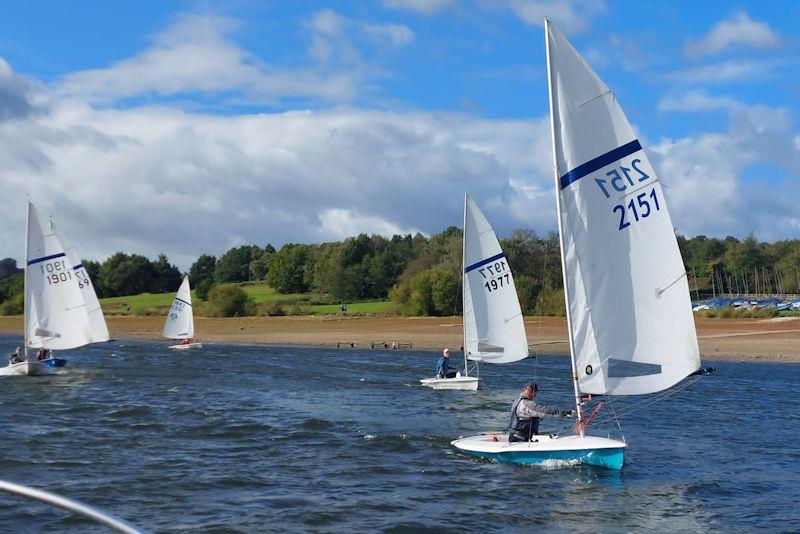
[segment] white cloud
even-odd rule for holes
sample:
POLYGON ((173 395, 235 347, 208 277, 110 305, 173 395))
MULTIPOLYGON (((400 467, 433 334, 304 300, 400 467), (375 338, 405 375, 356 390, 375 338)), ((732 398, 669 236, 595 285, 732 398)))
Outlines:
POLYGON ((444 10, 456 8, 458 4, 457 0, 383 0, 383 5, 388 8, 414 11, 423 14, 430 14, 444 10))
POLYGON ((787 226, 784 221, 800 218, 800 192, 795 184, 800 175, 800 150, 791 140, 796 136, 790 114, 787 109, 737 105, 730 108, 732 114, 728 131, 721 133, 709 133, 677 140, 664 140, 648 148, 659 176, 665 185, 673 221, 680 232, 690 236, 700 234, 721 236, 730 235, 742 237, 752 231, 760 238, 772 240, 799 236, 797 230, 787 226), (756 180, 743 177, 756 174, 756 180))
POLYGON ((666 77, 670 80, 686 84, 720 84, 736 82, 746 82, 761 81, 771 77, 776 69, 785 65, 785 61, 777 59, 760 61, 744 60, 729 60, 668 73, 666 77))
POLYGON ((676 94, 672 94, 661 99, 658 103, 659 110, 664 111, 692 112, 697 111, 708 111, 721 110, 730 112, 743 110, 744 106, 741 102, 730 96, 714 96, 700 90, 693 90, 676 94))
POLYGON ((742 45, 757 48, 775 48, 780 44, 780 40, 767 23, 752 20, 745 11, 741 11, 716 24, 706 36, 698 41, 688 41, 683 49, 688 58, 698 58, 704 56, 717 54, 735 45, 742 45))
POLYGON ((22 124, 0 124, 0 169, 4 169, 2 199, 6 222, 0 229, 0 242, 7 246, 0 254, 20 257, 26 192, 45 214, 51 214, 85 257, 102 258, 118 250, 154 255, 162 251, 185 268, 203 251, 217 254, 239 243, 313 242, 335 239, 357 232, 438 231, 461 220, 462 194, 468 190, 486 210, 501 234, 523 225, 545 230, 552 227, 552 196, 529 197, 530 188, 548 189, 551 183, 550 164, 534 160, 549 155, 549 138, 543 135, 547 122, 484 120, 465 115, 418 112, 393 113, 353 109, 231 116, 213 116, 160 107, 134 107, 121 110, 93 108, 70 101, 54 104, 50 114, 32 117, 22 124))
POLYGON ((307 23, 310 34, 309 54, 314 63, 292 68, 277 68, 266 63, 234 42, 233 37, 240 23, 233 19, 209 15, 184 15, 154 38, 151 45, 135 56, 115 62, 107 67, 76 72, 66 75, 57 87, 57 98, 71 97, 95 103, 108 104, 135 97, 186 95, 197 93, 230 95, 236 99, 254 103, 275 103, 287 99, 307 99, 329 103, 350 103, 357 100, 361 87, 372 76, 382 76, 380 69, 369 67, 351 41, 349 33, 356 32, 394 47, 404 46, 413 40, 414 33, 406 26, 395 24, 370 24, 346 18, 331 10, 324 10, 315 14, 307 23))
POLYGON ((327 209, 318 216, 323 232, 327 235, 332 235, 337 241, 363 233, 389 236, 397 234, 415 234, 421 231, 414 227, 402 228, 378 216, 364 216, 346 209, 327 209))
POLYGON ((605 6, 602 0, 505 0, 505 2, 485 2, 484 6, 488 7, 505 5, 509 8, 526 24, 542 26, 545 17, 550 18, 564 33, 574 33, 581 32, 587 29, 591 18, 605 10, 605 6))
POLYGON ((386 39, 394 46, 403 46, 411 43, 414 39, 414 34, 407 26, 398 24, 364 24, 363 27, 365 32, 371 35, 379 38, 386 39))

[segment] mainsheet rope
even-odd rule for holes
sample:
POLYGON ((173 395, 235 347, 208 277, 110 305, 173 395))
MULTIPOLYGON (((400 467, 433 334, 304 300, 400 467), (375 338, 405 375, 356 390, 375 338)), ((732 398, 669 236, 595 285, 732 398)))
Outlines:
MULTIPOLYGON (((613 420, 616 424, 621 434, 623 434, 619 420, 646 407, 661 401, 689 387, 703 377, 698 376, 681 384, 660 392, 652 397, 639 402, 632 405, 627 409, 617 412, 612 405, 608 395, 604 395, 604 402, 608 402, 611 413, 603 416, 599 416, 593 420, 594 423, 601 424, 613 420)), ((558 427, 551 432, 554 434, 560 434, 564 431, 575 427, 574 423, 569 424, 558 427)))

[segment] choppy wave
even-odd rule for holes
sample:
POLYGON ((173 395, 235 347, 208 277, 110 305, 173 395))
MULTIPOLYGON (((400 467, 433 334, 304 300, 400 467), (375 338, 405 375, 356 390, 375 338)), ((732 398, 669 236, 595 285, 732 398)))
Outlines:
MULTIPOLYGON (((541 357, 504 366, 482 366, 480 392, 435 391, 420 387, 417 380, 428 374, 436 354, 406 351, 393 352, 391 361, 378 351, 213 345, 190 356, 174 355, 157 343, 113 342, 66 354, 71 363, 62 375, 37 379, 3 379, 0 394, 0 435, 3 439, 2 477, 82 499, 151 530, 177 532, 232 531, 482 531, 542 529, 551 531, 742 530, 790 531, 796 527, 794 502, 800 479, 796 433, 798 418, 789 410, 779 426, 763 414, 775 413, 773 402, 800 383, 800 367, 718 363, 718 373, 622 422, 628 445, 626 466, 621 473, 557 460, 534 466, 509 465, 475 458, 451 447, 451 439, 506 427, 508 409, 522 382, 535 378, 541 386, 540 401, 568 409, 572 396, 568 359, 541 357), (749 391, 746 409, 709 417, 709 407, 738 405, 740 391, 749 391)), ((104 531, 66 513, 48 511, 31 503, 0 500, 0 531, 104 531)), ((637 400, 614 400, 617 410, 637 400)), ((4 338, 13 350, 17 339, 4 338)), ((600 435, 615 428, 597 427, 600 435)))

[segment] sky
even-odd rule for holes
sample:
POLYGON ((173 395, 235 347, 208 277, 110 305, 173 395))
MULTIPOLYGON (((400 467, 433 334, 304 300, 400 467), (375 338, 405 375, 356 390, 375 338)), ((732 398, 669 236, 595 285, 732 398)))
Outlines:
POLYGON ((512 0, 232 1, 223 3, 182 1, 78 2, 33 1, 5 4, 0 35, 0 257, 24 258, 25 196, 50 216, 85 259, 101 260, 118 250, 153 257, 162 252, 185 270, 202 252, 218 255, 237 245, 339 240, 360 233, 435 233, 462 222, 463 192, 469 192, 502 237, 522 226, 544 233, 556 228, 543 21, 547 15, 612 89, 638 134, 663 184, 674 226, 684 236, 754 236, 767 241, 800 237, 800 131, 798 127, 800 2, 512 0))

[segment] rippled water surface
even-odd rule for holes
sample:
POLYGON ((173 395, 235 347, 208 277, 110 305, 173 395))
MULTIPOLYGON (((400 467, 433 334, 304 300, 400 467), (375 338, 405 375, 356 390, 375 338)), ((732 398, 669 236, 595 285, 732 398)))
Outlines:
MULTIPOLYGON (((570 407, 569 360, 557 356, 481 368, 482 388, 479 392, 434 391, 420 387, 416 380, 431 374, 436 354, 412 351, 213 345, 191 353, 171 354, 162 343, 113 342, 64 354, 71 362, 65 374, 53 377, 0 379, 0 436, 3 444, 0 478, 45 488, 95 505, 150 531, 388 531, 455 530, 478 532, 529 529, 575 531, 794 531, 800 524, 800 416, 791 395, 800 382, 800 366, 717 363, 718 372, 667 398, 621 419, 628 449, 622 473, 584 466, 551 468, 497 464, 460 454, 448 443, 457 437, 506 426, 509 406, 522 383, 535 377, 541 386, 540 401, 566 409, 570 407)), ((102 531, 72 515, 2 494, 0 498, 0 531, 102 531)), ((643 399, 617 399, 613 406, 622 413, 643 399)), ((20 340, 4 336, 0 344, 9 353, 20 340)), ((614 428, 600 424, 593 432, 604 435, 614 428)))

